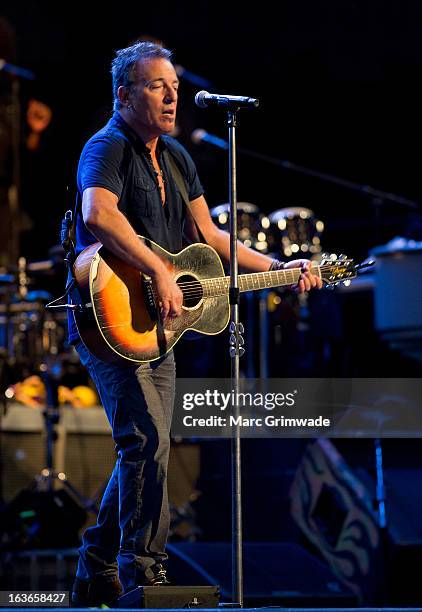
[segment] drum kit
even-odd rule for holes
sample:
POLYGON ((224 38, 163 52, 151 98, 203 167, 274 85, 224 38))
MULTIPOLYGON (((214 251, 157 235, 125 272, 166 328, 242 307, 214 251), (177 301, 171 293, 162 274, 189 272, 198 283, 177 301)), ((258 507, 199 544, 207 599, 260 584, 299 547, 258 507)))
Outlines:
MULTIPOLYGON (((44 361, 54 359, 64 359, 69 357, 69 349, 65 348, 66 334, 66 312, 48 311, 44 306, 54 298, 50 291, 56 291, 59 282, 59 291, 64 282, 64 255, 55 248, 50 250, 51 260, 28 262, 24 257, 20 257, 16 267, 0 271, 0 354, 3 370, 13 371, 12 378, 24 376, 36 372, 44 361)), ((1 381, 1 387, 13 380, 1 381)))

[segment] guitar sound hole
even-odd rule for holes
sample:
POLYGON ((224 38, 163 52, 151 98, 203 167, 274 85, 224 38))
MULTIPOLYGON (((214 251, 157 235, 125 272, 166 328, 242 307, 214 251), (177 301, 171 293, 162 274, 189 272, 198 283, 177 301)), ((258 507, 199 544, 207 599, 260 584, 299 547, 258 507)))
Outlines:
POLYGON ((194 277, 189 275, 182 275, 176 281, 183 293, 184 297, 183 306, 187 308, 193 308, 202 300, 203 296, 203 291, 201 283, 194 277))

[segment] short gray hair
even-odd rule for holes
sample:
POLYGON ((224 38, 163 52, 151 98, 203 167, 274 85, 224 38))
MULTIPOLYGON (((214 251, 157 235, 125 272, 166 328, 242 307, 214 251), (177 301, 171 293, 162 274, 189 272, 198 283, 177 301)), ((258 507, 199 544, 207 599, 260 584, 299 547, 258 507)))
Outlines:
POLYGON ((118 97, 118 89, 120 86, 129 87, 134 83, 133 78, 133 69, 137 61, 142 60, 147 60, 157 58, 165 59, 171 61, 172 59, 172 52, 160 45, 152 42, 144 41, 138 42, 131 46, 117 51, 115 57, 112 62, 111 67, 113 94, 113 106, 114 110, 118 110, 123 106, 118 97))

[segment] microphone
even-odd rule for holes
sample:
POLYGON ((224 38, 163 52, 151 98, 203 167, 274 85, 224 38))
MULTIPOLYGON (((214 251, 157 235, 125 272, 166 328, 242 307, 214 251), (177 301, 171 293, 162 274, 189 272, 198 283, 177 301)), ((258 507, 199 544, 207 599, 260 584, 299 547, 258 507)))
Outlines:
POLYGON ((228 142, 214 135, 210 134, 203 129, 198 128, 192 132, 191 137, 192 142, 197 145, 201 144, 203 142, 210 144, 222 149, 228 150, 229 146, 228 142))
POLYGON ((259 100, 254 98, 242 96, 237 96, 222 94, 211 94, 204 90, 197 93, 195 97, 195 104, 201 108, 206 108, 209 106, 218 106, 230 108, 255 108, 259 106, 259 100))

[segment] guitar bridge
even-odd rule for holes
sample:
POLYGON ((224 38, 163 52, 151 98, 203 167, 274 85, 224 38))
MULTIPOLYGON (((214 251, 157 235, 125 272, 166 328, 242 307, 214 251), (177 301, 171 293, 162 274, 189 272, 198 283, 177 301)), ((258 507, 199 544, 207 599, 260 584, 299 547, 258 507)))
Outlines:
POLYGON ((153 290, 153 285, 151 277, 143 274, 142 279, 143 292, 145 305, 149 315, 152 321, 158 321, 158 311, 153 290))

